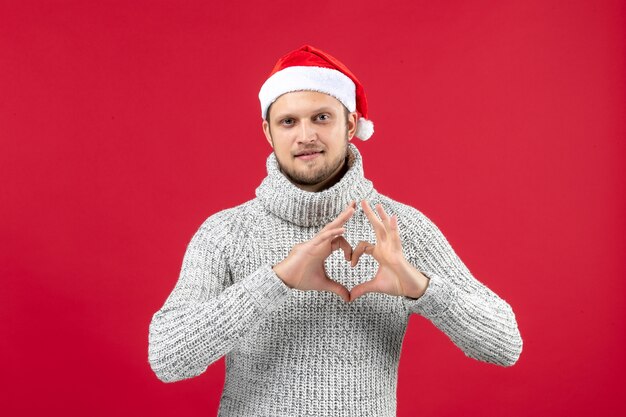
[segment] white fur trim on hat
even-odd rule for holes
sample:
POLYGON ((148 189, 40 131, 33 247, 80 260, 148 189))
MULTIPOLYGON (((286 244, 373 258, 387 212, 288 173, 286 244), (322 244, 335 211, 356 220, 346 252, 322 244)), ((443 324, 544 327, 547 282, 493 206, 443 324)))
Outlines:
POLYGON ((303 90, 318 91, 333 96, 348 108, 350 112, 356 111, 355 84, 351 79, 340 71, 328 68, 311 66, 291 66, 283 69, 275 73, 265 81, 259 92, 259 99, 261 103, 262 113, 262 118, 265 119, 268 108, 276 99, 284 93, 303 90))

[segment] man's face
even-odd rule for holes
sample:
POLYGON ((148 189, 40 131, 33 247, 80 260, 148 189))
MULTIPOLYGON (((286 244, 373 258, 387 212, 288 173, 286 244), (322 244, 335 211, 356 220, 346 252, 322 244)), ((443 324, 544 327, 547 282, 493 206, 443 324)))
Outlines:
POLYGON ((296 186, 309 191, 318 191, 329 187, 339 179, 347 153, 348 141, 352 139, 356 131, 357 112, 349 113, 346 121, 343 104, 330 95, 313 91, 298 91, 282 94, 271 106, 271 115, 267 114, 269 120, 263 120, 263 130, 268 141, 272 147, 282 171, 296 186))

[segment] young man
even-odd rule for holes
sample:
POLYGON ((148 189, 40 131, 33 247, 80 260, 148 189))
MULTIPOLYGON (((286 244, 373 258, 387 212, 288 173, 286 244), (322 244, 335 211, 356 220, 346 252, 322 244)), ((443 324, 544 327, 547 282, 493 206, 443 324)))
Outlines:
POLYGON ((367 103, 361 83, 339 60, 307 44, 281 58, 259 92, 265 136, 274 150, 267 158, 267 175, 256 190, 256 199, 209 216, 194 234, 186 250, 179 280, 162 308, 154 314, 149 330, 149 363, 160 380, 172 382, 197 376, 225 354, 226 376, 218 416, 396 416, 396 383, 401 347, 410 313, 422 314, 447 335, 468 357, 503 366, 513 365, 521 354, 522 341, 512 308, 472 275, 434 223, 418 210, 381 195, 363 175, 363 158, 351 138, 370 139, 374 124, 367 119, 367 103))

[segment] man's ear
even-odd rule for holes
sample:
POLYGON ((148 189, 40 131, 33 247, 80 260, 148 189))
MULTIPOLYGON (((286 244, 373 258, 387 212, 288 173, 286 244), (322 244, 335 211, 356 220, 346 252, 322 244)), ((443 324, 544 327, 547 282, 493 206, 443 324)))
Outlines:
POLYGON ((262 128, 266 139, 272 148, 273 148, 273 144, 270 130, 269 123, 264 119, 262 123, 262 128))
POLYGON ((357 130, 358 114, 357 112, 351 112, 353 113, 349 113, 347 122, 348 134, 348 140, 351 140, 354 136, 357 130))

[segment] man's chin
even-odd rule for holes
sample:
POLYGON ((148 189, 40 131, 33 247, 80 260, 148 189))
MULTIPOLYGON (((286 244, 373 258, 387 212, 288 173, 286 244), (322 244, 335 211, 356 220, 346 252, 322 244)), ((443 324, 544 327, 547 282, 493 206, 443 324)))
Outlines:
POLYGON ((325 179, 324 177, 318 174, 316 175, 305 176, 297 174, 291 173, 287 173, 292 182, 302 185, 310 186, 318 184, 325 179))
POLYGON ((309 177, 305 178, 299 177, 291 177, 294 182, 300 185, 312 186, 318 184, 323 181, 323 178, 313 178, 309 177))

